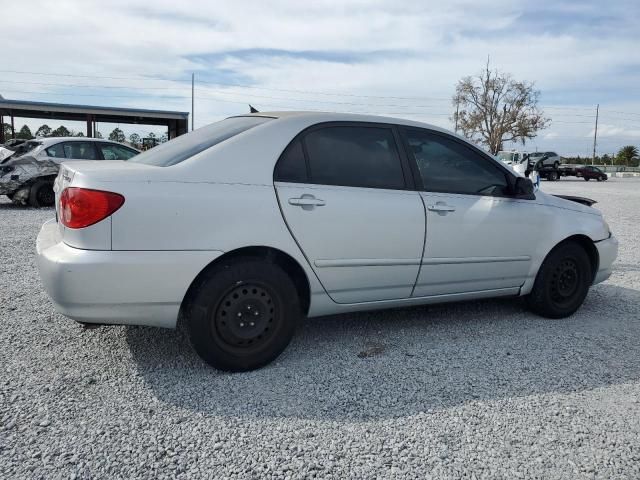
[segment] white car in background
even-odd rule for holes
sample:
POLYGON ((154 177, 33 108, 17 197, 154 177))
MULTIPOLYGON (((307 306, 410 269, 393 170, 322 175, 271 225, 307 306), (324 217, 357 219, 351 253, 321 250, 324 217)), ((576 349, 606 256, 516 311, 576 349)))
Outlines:
POLYGON ((78 160, 127 160, 138 154, 138 150, 109 140, 81 137, 47 137, 39 139, 29 140, 20 146, 20 151, 0 161, 0 195, 5 194, 16 203, 27 204, 36 207, 52 206, 54 202, 53 183, 62 162, 70 162, 78 160))
POLYGON ((276 358, 290 342, 299 318, 374 309, 505 296, 524 297, 529 308, 541 315, 555 319, 573 314, 583 302, 591 285, 608 279, 618 246, 600 212, 585 203, 534 191, 532 183, 469 142, 445 130, 419 122, 363 115, 294 112, 237 116, 206 126, 125 161, 64 162, 55 184, 57 218, 45 223, 37 239, 37 261, 41 279, 58 311, 80 322, 175 327, 181 311, 194 347, 206 362, 220 369, 238 371, 259 368, 276 358))

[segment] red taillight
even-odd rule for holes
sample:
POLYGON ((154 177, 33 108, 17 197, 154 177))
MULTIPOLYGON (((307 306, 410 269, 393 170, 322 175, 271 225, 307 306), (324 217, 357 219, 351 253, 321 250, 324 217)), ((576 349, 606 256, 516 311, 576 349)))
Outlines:
POLYGON ((123 196, 119 194, 110 192, 73 187, 68 187, 62 193, 60 199, 60 215, 62 223, 67 227, 75 229, 83 228, 94 224, 104 219, 112 214, 122 206, 125 200, 123 196))

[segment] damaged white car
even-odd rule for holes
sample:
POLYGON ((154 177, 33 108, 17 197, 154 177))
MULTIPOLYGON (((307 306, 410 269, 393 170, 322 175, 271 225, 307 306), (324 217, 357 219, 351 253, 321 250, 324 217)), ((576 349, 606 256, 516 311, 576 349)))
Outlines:
POLYGON ((37 207, 52 206, 55 200, 53 189, 53 184, 61 163, 77 160, 128 160, 140 152, 135 149, 109 140, 80 137, 50 137, 27 141, 21 155, 14 154, 0 162, 0 195, 4 194, 16 203, 37 207))

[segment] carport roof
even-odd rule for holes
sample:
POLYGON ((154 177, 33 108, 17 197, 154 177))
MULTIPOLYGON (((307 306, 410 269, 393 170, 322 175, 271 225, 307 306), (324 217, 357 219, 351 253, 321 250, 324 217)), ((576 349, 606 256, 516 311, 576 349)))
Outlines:
POLYGON ((112 118, 121 121, 129 120, 133 123, 139 123, 141 119, 147 120, 149 124, 159 123, 165 124, 167 120, 188 120, 189 112, 140 109, 68 104, 4 99, 0 98, 0 114, 8 115, 11 110, 14 116, 23 116, 33 118, 48 118, 52 117, 74 119, 88 115, 94 115, 100 117, 101 121, 108 121, 112 118))

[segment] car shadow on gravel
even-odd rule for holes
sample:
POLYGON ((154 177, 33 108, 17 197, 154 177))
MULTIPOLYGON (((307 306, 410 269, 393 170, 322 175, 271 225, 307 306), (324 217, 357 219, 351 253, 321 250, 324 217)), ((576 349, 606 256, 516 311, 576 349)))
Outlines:
POLYGON ((537 317, 526 311, 518 299, 494 300, 334 316, 302 321, 293 342, 277 361, 258 371, 236 374, 223 373, 208 367, 191 349, 185 332, 128 326, 126 337, 140 375, 159 400, 183 409, 219 416, 273 418, 282 417, 359 420, 401 417, 480 400, 500 400, 537 394, 577 392, 640 379, 640 291, 605 284, 594 287, 581 310, 569 319, 550 320, 537 317))

